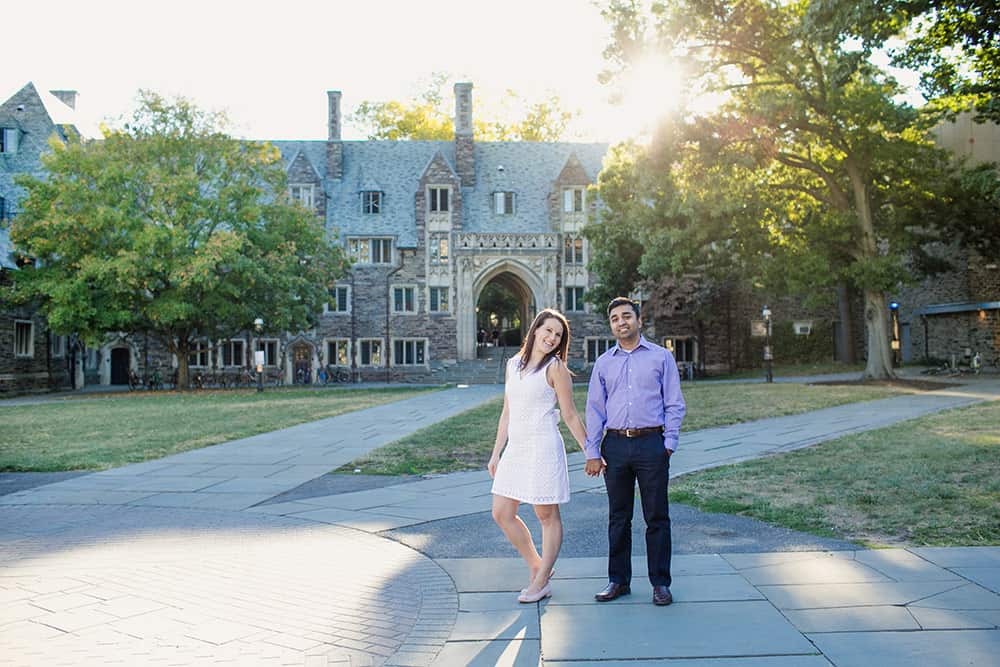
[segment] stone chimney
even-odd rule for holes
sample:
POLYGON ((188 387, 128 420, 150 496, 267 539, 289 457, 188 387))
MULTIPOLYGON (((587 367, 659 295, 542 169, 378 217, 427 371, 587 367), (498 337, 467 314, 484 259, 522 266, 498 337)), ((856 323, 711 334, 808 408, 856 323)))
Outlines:
POLYGON ((78 94, 77 90, 50 90, 49 92, 69 107, 75 109, 76 102, 78 94))
POLYGON ((475 171, 473 141, 472 106, 472 83, 455 83, 454 88, 456 107, 454 122, 455 128, 455 151, 456 169, 463 187, 470 187, 475 185, 475 171))
POLYGON ((341 97, 341 91, 332 90, 327 91, 328 99, 328 133, 327 156, 327 174, 329 178, 341 179, 343 174, 343 149, 341 137, 341 111, 340 107, 341 97))

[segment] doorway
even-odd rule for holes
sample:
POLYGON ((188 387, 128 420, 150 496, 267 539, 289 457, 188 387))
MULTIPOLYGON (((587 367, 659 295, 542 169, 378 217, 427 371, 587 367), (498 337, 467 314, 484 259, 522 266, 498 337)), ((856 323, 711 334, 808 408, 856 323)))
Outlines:
POLYGON ((127 385, 130 366, 130 350, 126 347, 119 347, 111 350, 111 364, 110 385, 127 385))
POLYGON ((476 326, 479 355, 488 354, 490 349, 497 347, 520 346, 535 310, 535 305, 532 292, 522 280, 510 272, 503 272, 494 277, 480 292, 476 305, 476 326))
POLYGON ((305 343, 299 343, 293 347, 292 351, 293 367, 293 383, 298 384, 310 384, 312 381, 312 347, 305 343))

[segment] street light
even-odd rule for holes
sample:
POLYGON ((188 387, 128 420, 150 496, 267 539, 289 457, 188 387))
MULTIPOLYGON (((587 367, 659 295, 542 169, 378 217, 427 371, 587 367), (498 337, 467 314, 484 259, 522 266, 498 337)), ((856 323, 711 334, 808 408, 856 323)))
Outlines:
POLYGON ((762 310, 762 315, 765 321, 765 344, 763 353, 766 364, 766 383, 773 383, 773 376, 772 361, 773 357, 770 344, 771 328, 771 311, 766 304, 762 310))
MULTIPOLYGON (((260 393, 263 391, 263 384, 262 380, 264 365, 264 350, 260 349, 260 350, 255 351, 255 360, 257 380, 257 392, 260 393)), ((258 316, 253 323, 255 331, 259 337, 262 332, 264 324, 264 320, 258 316)))
POLYGON ((895 301, 890 301, 889 306, 892 326, 891 345, 893 364, 894 367, 898 367, 900 363, 901 344, 900 343, 898 315, 899 303, 895 301))

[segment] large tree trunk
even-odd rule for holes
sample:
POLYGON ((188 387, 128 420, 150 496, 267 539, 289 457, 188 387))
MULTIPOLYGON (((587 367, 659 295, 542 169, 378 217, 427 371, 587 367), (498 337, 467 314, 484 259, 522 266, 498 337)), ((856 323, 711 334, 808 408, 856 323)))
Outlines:
MULTIPOLYGON (((892 366, 890 339, 888 328, 888 312, 885 294, 879 289, 874 289, 870 286, 864 286, 865 308, 865 321, 867 333, 867 363, 862 379, 894 379, 895 375, 892 366)), ((860 254, 864 258, 875 258, 879 253, 875 235, 873 217, 867 186, 867 179, 852 161, 848 160, 845 164, 851 183, 855 202, 855 209, 861 233, 859 241, 860 254)))
POLYGON ((190 382, 189 361, 188 354, 185 352, 177 355, 178 367, 176 390, 185 390, 190 389, 190 382))
POLYGON ((839 323, 839 337, 837 343, 837 358, 841 363, 852 364, 857 361, 857 354, 853 329, 853 314, 851 308, 851 291, 845 282, 840 282, 836 289, 838 305, 839 323))
POLYGON ((892 366, 892 357, 886 296, 881 291, 865 290, 865 320, 867 336, 868 357, 863 379, 891 379, 896 376, 892 366))
POLYGON ((175 357, 177 361, 177 378, 175 390, 186 390, 190 388, 189 354, 190 347, 185 337, 175 343, 173 341, 177 339, 166 338, 167 348, 175 357))

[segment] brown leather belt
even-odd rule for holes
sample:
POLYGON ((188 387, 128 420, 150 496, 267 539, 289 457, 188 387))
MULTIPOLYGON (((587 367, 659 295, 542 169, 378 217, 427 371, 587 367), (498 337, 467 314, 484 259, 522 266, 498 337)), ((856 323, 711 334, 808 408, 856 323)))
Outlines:
POLYGON ((654 433, 663 433, 663 426, 657 426, 655 427, 632 428, 624 429, 606 429, 607 432, 613 434, 626 437, 627 438, 633 438, 654 433))

